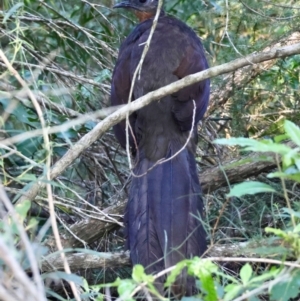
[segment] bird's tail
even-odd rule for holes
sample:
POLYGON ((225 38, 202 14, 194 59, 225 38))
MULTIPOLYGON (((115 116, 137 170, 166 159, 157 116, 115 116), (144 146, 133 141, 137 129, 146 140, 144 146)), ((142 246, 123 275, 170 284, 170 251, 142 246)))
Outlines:
MULTIPOLYGON (((130 251, 132 263, 143 265, 148 273, 156 273, 177 263, 183 259, 202 255, 206 249, 206 235, 201 222, 202 210, 203 205, 201 195, 201 190, 197 174, 195 157, 187 148, 170 160, 175 153, 170 145, 166 162, 158 164, 147 159, 141 150, 135 167, 125 218, 127 238, 127 246, 130 251)), ((187 294, 191 294, 191 285, 183 273, 175 283, 174 290, 187 294)))

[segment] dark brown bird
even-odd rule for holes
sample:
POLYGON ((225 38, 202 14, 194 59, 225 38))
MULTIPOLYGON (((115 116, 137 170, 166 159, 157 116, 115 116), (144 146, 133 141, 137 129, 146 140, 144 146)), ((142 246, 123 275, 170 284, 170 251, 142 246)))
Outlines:
MULTIPOLYGON (((197 141, 197 123, 203 117, 209 101, 210 81, 205 80, 163 98, 141 109, 130 116, 130 123, 132 130, 129 140, 130 146, 135 157, 135 164, 129 197, 124 219, 126 228, 127 244, 133 264, 142 264, 149 273, 156 273, 175 264, 183 259, 202 255, 206 249, 206 234, 201 222, 203 205, 194 154, 197 141), (191 131, 192 137, 185 148, 184 146, 191 131), (162 159, 168 160, 163 163, 155 164, 162 159)), ((133 91, 133 100, 184 77, 208 68, 202 44, 194 31, 178 19, 168 16, 162 10, 147 54, 143 63, 140 78, 136 80, 133 91)), ((112 105, 127 104, 134 71, 140 60, 144 45, 149 35, 159 0, 125 0, 114 7, 133 9, 140 22, 122 44, 112 78, 111 97, 112 105)), ((173 293, 181 295, 192 295, 194 283, 182 273, 173 288, 173 293)), ((121 145, 126 147, 125 120, 114 127, 115 134, 121 145)))

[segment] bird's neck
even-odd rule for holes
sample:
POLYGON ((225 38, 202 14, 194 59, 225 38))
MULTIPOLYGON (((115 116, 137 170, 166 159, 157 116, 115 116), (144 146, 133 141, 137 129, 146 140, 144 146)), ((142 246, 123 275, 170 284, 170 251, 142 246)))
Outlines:
MULTIPOLYGON (((139 22, 142 22, 149 19, 154 17, 156 13, 155 11, 153 12, 143 12, 135 10, 135 14, 139 20, 139 22)), ((165 14, 163 10, 160 12, 160 16, 163 16, 165 14)))

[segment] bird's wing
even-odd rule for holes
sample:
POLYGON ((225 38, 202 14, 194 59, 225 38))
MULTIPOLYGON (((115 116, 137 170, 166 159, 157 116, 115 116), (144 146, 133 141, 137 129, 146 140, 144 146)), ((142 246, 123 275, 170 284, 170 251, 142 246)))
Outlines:
MULTIPOLYGON (((210 79, 205 80, 184 88, 172 95, 174 100, 173 113, 174 117, 182 131, 186 131, 190 129, 192 125, 193 113, 194 106, 191 100, 195 100, 196 108, 195 124, 202 118, 207 108, 210 90, 210 79)), ((196 40, 191 33, 191 38, 185 49, 185 54, 178 67, 173 73, 180 79, 188 75, 199 72, 208 68, 208 65, 203 48, 199 40, 196 40)))
MULTIPOLYGON (((127 104, 129 96, 131 84, 130 67, 130 58, 132 50, 132 44, 125 40, 120 50, 119 55, 113 74, 112 78, 111 91, 111 103, 113 106, 127 104)), ((126 121, 124 120, 114 126, 115 135, 122 147, 126 147, 126 138, 125 127, 126 121)), ((136 116, 135 118, 135 113, 130 115, 130 123, 133 132, 136 116)), ((131 134, 129 140, 131 147, 134 147, 134 140, 131 134)))

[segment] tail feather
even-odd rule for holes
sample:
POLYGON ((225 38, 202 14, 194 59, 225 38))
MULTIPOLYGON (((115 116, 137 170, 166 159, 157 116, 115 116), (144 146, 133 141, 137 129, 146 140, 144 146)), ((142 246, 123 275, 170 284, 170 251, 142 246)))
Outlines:
MULTIPOLYGON (((181 260, 195 256, 201 256, 206 249, 205 232, 201 223, 202 209, 203 205, 201 195, 201 190, 197 174, 194 156, 189 150, 185 149, 171 160, 156 166, 152 168, 155 163, 144 157, 141 151, 138 162, 134 172, 137 175, 146 174, 140 177, 133 177, 129 199, 125 219, 127 234, 127 245, 130 250, 131 257, 133 264, 139 263, 148 268, 147 272, 156 273, 166 268, 174 265, 181 260)), ((175 285, 175 291, 186 292, 191 292, 191 286, 193 286, 193 281, 188 280, 184 271, 175 285)), ((169 147, 168 159, 175 154, 176 148, 169 147)))
MULTIPOLYGON (((158 239, 157 234, 153 220, 153 213, 149 209, 149 204, 151 201, 151 185, 148 184, 149 180, 147 175, 140 177, 134 177, 132 181, 129 197, 124 219, 125 221, 127 241, 127 247, 130 251, 130 254, 133 264, 141 264, 146 268, 148 273, 155 273, 163 269, 163 262, 162 260, 163 256, 158 239)), ((135 175, 141 175, 147 172, 151 165, 148 160, 141 160, 139 162, 134 170, 135 175)))

